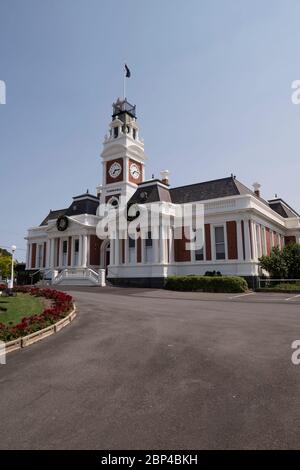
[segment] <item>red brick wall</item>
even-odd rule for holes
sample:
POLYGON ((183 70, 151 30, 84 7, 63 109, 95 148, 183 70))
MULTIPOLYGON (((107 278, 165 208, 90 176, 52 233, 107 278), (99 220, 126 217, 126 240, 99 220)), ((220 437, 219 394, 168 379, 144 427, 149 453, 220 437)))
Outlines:
POLYGON ((34 243, 32 244, 31 261, 31 268, 35 268, 36 262, 36 243, 34 243))
POLYGON ((226 223, 227 229, 227 239, 228 259, 234 260, 238 258, 237 235, 237 225, 236 221, 230 221, 226 223))
POLYGON ((120 260, 121 258, 123 265, 125 262, 125 240, 123 239, 121 239, 121 251, 120 260))
POLYGON ((186 250, 185 244, 190 240, 186 239, 184 232, 184 228, 182 226, 181 231, 181 239, 174 239, 174 257, 176 262, 180 262, 191 261, 191 255, 190 250, 186 250))
POLYGON ((140 237, 136 240, 137 246, 137 263, 140 263, 141 261, 141 239, 140 237))
POLYGON ((205 224, 205 244, 206 256, 206 260, 210 260, 212 259, 211 244, 211 237, 210 228, 210 224, 205 224))
POLYGON ((100 266, 100 252, 102 240, 101 240, 95 235, 91 235, 90 238, 90 265, 100 266))

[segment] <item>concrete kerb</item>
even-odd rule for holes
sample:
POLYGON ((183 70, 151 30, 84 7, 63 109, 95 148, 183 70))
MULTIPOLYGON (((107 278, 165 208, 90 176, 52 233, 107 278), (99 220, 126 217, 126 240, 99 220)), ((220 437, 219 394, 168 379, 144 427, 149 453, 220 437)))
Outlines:
POLYGON ((62 329, 73 321, 76 316, 76 306, 73 302, 73 308, 71 312, 67 316, 56 323, 48 327, 28 335, 20 338, 15 339, 6 343, 5 346, 5 350, 6 354, 29 346, 37 342, 42 340, 51 335, 58 333, 62 329))

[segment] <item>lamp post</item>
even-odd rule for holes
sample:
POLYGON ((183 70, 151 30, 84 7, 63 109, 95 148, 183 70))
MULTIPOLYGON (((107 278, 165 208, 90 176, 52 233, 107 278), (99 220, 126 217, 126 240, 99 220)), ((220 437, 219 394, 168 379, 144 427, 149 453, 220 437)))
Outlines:
POLYGON ((16 250, 16 246, 14 245, 11 246, 12 254, 11 271, 11 275, 10 288, 13 289, 14 283, 14 254, 16 250))

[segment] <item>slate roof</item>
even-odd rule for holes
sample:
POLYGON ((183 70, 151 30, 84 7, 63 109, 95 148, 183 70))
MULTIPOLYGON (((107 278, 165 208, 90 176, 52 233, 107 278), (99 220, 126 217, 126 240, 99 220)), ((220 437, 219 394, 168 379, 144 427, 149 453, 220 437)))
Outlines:
POLYGON ((168 187, 163 187, 160 180, 150 180, 140 184, 135 192, 129 201, 129 204, 136 203, 150 203, 160 201, 168 202, 172 202, 171 199, 170 192, 168 187))
POLYGON ((46 218, 41 222, 40 226, 44 226, 47 225, 49 220, 53 220, 57 219, 60 215, 72 216, 82 214, 90 214, 95 215, 99 204, 99 199, 95 196, 86 193, 82 195, 73 197, 73 201, 71 205, 67 208, 58 210, 50 211, 46 218))
MULTIPOLYGON (((131 198, 130 203, 135 202, 141 203, 146 202, 166 201, 179 204, 214 199, 231 196, 250 194, 256 197, 255 193, 233 177, 227 177, 225 178, 199 183, 173 188, 163 187, 158 184, 160 180, 153 180, 149 182, 145 182, 140 184, 137 190, 131 198), (145 191, 147 194, 147 200, 142 200, 141 195, 145 191)), ((267 202, 260 198, 265 204, 269 204, 267 202)))
POLYGON ((255 194, 249 189, 233 177, 228 177, 220 179, 184 186, 170 189, 171 199, 173 203, 187 203, 212 199, 216 199, 224 197, 233 196, 244 194, 255 194))
POLYGON ((300 217, 298 213, 292 208, 286 202, 280 198, 276 198, 278 199, 270 200, 268 201, 271 208, 273 210, 285 218, 300 217))
MULTIPOLYGON (((224 178, 205 182, 178 187, 170 188, 166 185, 162 185, 161 180, 151 180, 139 184, 136 190, 127 204, 138 203, 149 203, 161 201, 174 203, 178 204, 215 199, 232 196, 245 195, 249 194, 255 197, 284 218, 295 217, 300 217, 300 215, 286 203, 281 199, 276 199, 267 201, 262 198, 257 196, 254 192, 239 181, 234 176, 224 178)), ((73 201, 69 208, 52 211, 51 210, 40 226, 47 225, 48 221, 57 219, 61 215, 69 216, 83 214, 91 214, 95 215, 99 204, 99 201, 97 197, 87 193, 79 196, 73 197, 73 201)))

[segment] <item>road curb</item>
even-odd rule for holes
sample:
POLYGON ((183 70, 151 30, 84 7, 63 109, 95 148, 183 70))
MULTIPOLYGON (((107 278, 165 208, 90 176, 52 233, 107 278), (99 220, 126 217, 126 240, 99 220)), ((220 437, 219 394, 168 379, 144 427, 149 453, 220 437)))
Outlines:
POLYGON ((28 335, 20 338, 15 339, 6 343, 5 344, 5 350, 6 354, 17 350, 22 349, 31 345, 46 338, 47 337, 57 333, 62 329, 73 321, 77 314, 76 311, 76 306, 73 302, 73 308, 71 312, 67 316, 56 323, 48 327, 28 335))

